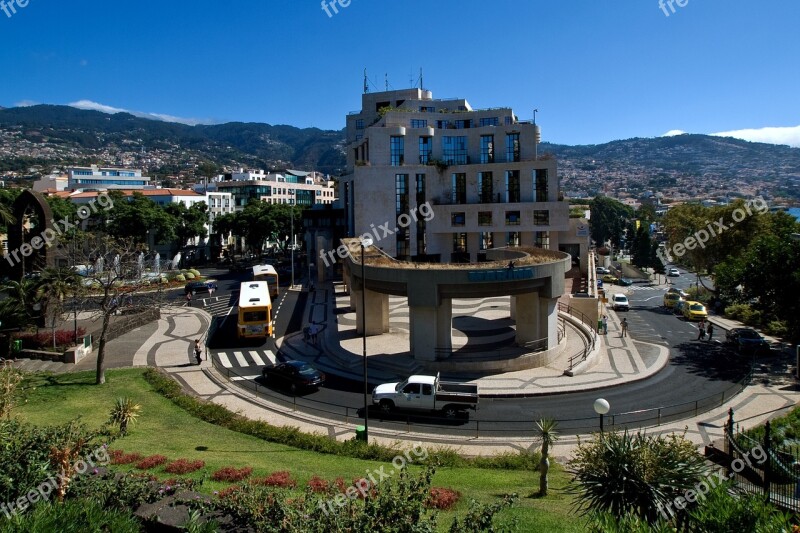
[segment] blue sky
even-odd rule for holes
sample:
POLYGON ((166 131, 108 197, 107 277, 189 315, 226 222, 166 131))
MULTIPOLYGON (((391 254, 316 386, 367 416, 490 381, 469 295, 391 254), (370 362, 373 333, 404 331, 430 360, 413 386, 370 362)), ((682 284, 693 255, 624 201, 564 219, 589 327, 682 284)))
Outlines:
POLYGON ((340 130, 347 112, 359 108, 364 67, 373 83, 371 90, 383 90, 386 73, 392 89, 408 88, 423 67, 425 87, 437 97, 465 97, 474 108, 511 106, 522 119, 530 119, 534 107, 546 141, 573 144, 598 143, 620 138, 657 136, 674 129, 700 134, 755 129, 737 136, 800 145, 800 41, 797 37, 800 3, 795 0, 679 0, 686 5, 660 8, 658 0, 525 0, 401 0, 354 0, 328 17, 318 0, 29 0, 25 8, 15 4, 10 17, 0 8, 0 107, 44 103, 101 106, 208 122, 251 121, 340 130))

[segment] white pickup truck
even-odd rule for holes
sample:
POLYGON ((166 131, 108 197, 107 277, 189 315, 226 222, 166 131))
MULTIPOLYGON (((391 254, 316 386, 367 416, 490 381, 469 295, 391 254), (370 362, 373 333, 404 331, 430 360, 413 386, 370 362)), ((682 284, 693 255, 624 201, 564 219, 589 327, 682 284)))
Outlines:
POLYGON ((452 382, 440 381, 438 373, 436 376, 414 375, 399 383, 387 383, 377 386, 372 393, 373 404, 378 405, 383 412, 390 412, 396 408, 409 409, 440 411, 448 418, 454 418, 458 413, 468 409, 476 409, 478 401, 478 384, 464 384, 452 382))

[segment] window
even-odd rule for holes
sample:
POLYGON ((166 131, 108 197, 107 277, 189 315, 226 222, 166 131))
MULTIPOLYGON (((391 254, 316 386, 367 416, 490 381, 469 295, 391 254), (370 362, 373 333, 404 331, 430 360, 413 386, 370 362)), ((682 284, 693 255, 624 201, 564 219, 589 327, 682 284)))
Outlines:
POLYGON ((505 216, 505 225, 520 225, 520 211, 506 211, 505 216))
POLYGON ((421 136, 419 139, 419 164, 428 164, 430 160, 431 151, 432 145, 432 138, 428 137, 421 136))
POLYGON ((506 246, 515 246, 515 247, 520 245, 520 232, 508 232, 506 240, 506 246))
POLYGON ((549 215, 549 210, 533 210, 534 220, 534 225, 541 226, 550 226, 549 215))
POLYGON ((505 125, 509 125, 513 124, 513 117, 511 116, 508 116, 504 117, 504 123, 505 125))
POLYGON ((439 129, 444 129, 448 128, 449 124, 450 123, 446 120, 437 120, 436 125, 437 123, 436 128, 439 129))
POLYGON ((363 135, 361 134, 356 134, 355 140, 358 141, 363 139, 363 135))
POLYGON ((363 130, 364 128, 364 120, 362 119, 357 119, 355 123, 356 129, 359 130, 363 130))
POLYGON ((466 174, 462 173, 454 173, 452 176, 452 204, 466 204, 467 200, 466 195, 466 174))
POLYGON ((482 135, 480 138, 480 164, 494 163, 494 148, 493 135, 482 135))
POLYGON ((492 172, 478 172, 478 182, 479 198, 481 203, 493 203, 493 177, 492 172))
POLYGON ((511 203, 520 202, 521 200, 520 186, 519 171, 515 170, 511 171, 506 171, 506 202, 511 203))
POLYGON ((479 226, 492 226, 492 211, 483 211, 478 213, 478 222, 479 226))
POLYGON ((535 241, 534 243, 536 247, 544 248, 548 250, 550 246, 549 237, 549 232, 545 231, 536 231, 535 234, 535 241))
POLYGON ((497 126, 499 122, 497 117, 489 117, 487 118, 481 118, 479 124, 481 126, 497 126))
POLYGON ((396 174, 396 215, 398 216, 401 214, 409 212, 409 192, 408 187, 409 178, 408 174, 396 174))
POLYGON ((430 384, 422 384, 422 394, 425 395, 432 395, 433 393, 433 386, 430 384))
POLYGON ((420 394, 420 385, 421 384, 418 383, 414 384, 408 384, 404 387, 402 392, 405 394, 420 394))
POLYGON ((494 247, 493 242, 493 232, 480 232, 480 250, 484 250, 489 249, 494 247))
POLYGON ((548 169, 534 169, 535 177, 534 181, 535 199, 536 202, 544 202, 548 201, 548 169))
POLYGON ((453 252, 467 252, 467 233, 453 233, 453 252))
POLYGON ((427 120, 425 119, 412 119, 411 122, 411 128, 422 128, 427 127, 427 120))
MULTIPOLYGON (((425 232, 426 228, 426 220, 422 217, 418 217, 416 221, 417 229, 416 235, 417 245, 417 254, 424 254, 427 252, 426 241, 426 236, 425 232)), ((426 174, 416 174, 416 198, 417 206, 420 206, 426 203, 426 194, 425 190, 426 174)))
POLYGON ((443 160, 445 164, 454 165, 467 164, 467 144, 465 136, 444 136, 442 141, 443 151, 443 160))
POLYGON ((400 166, 404 164, 404 136, 391 136, 390 141, 390 150, 391 166, 400 166))
POLYGON ((451 214, 451 226, 465 226, 465 212, 455 212, 451 214))
POLYGON ((506 162, 520 162, 520 146, 519 133, 510 133, 506 135, 506 162))
POLYGON ((468 129, 472 127, 472 122, 471 118, 466 120, 457 120, 455 121, 455 125, 456 129, 468 129))
POLYGON ((419 106, 419 112, 435 112, 435 107, 421 106, 419 106))

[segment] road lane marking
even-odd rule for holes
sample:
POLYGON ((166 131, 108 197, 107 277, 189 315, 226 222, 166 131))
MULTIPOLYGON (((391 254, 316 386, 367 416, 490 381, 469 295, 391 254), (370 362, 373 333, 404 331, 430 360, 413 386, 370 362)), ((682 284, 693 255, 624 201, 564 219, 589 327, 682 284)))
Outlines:
POLYGON ((254 380, 261 376, 259 375, 252 375, 250 376, 235 376, 231 378, 229 378, 233 381, 237 381, 254 380))
POLYGON ((256 365, 261 366, 265 366, 264 362, 256 351, 250 351, 249 354, 250 356, 256 364, 256 365))
POLYGON ((238 352, 233 352, 233 356, 234 356, 241 367, 245 367, 249 366, 249 365, 246 359, 242 353, 243 352, 238 352))
POLYGON ((225 368, 230 368, 233 366, 232 365, 229 359, 226 354, 222 353, 219 353, 218 356, 220 360, 220 361, 225 368))

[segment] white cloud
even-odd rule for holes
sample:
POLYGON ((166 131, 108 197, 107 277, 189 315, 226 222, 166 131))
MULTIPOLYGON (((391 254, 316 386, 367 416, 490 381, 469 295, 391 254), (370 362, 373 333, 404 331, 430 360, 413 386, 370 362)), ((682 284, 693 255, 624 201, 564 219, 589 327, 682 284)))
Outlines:
POLYGON ((661 135, 661 137, 667 137, 681 135, 687 133, 687 132, 678 129, 674 129, 667 132, 661 135))
POLYGON ((35 101, 31 100, 22 100, 22 101, 15 103, 15 107, 29 107, 37 105, 39 105, 39 103, 35 101))
POLYGON ((753 142, 757 142, 792 146, 793 147, 800 147, 800 125, 792 127, 767 127, 756 129, 744 129, 724 132, 714 133, 710 135, 725 137, 732 137, 753 142))
POLYGON ((147 119, 178 123, 189 125, 208 124, 215 123, 211 120, 205 119, 183 118, 170 115, 154 113, 134 111, 110 106, 87 100, 80 100, 66 105, 85 110, 94 110, 109 114, 122 113, 128 113, 138 117, 147 119))

